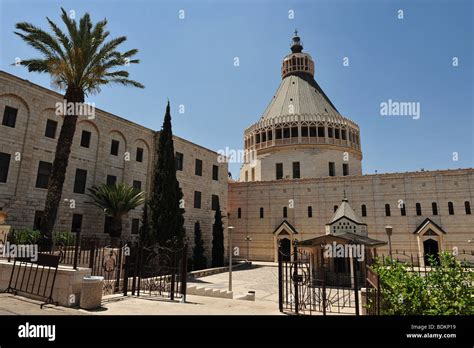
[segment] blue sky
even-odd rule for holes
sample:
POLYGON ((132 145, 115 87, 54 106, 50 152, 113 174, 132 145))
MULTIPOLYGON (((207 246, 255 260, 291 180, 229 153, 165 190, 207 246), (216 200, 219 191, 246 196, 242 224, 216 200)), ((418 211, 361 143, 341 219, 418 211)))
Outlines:
MULTIPOLYGON (((44 1, 0 0, 0 69, 50 88, 49 76, 26 72, 26 68, 10 66, 16 57, 29 58, 37 55, 13 34, 14 24, 20 21, 27 21, 46 29, 46 16, 59 23, 59 7, 75 11, 77 19, 87 10, 95 21, 107 17, 111 36, 127 35, 128 40, 122 49, 138 48, 141 64, 130 67, 131 76, 145 85, 145 90, 116 86, 104 88, 101 93, 87 99, 100 108, 156 130, 160 130, 167 98, 172 102, 173 130, 175 134, 214 150, 229 148, 241 150, 244 129, 259 119, 279 84, 281 59, 288 53, 292 33, 297 27, 304 43, 304 51, 311 54, 316 63, 315 78, 341 113, 360 125, 364 173, 403 172, 407 171, 474 167, 473 87, 473 3, 468 0, 348 1, 243 1, 44 1), (420 102, 422 115, 417 121, 410 117, 380 116, 380 103, 388 100, 420 102), (458 57, 459 67, 452 67, 452 57, 458 57), (398 9, 404 10, 404 19, 397 19, 398 9), (343 57, 349 57, 349 67, 343 67, 343 57), (178 105, 185 105, 185 114, 178 113, 178 105), (179 10, 185 10, 185 19, 179 19, 179 10), (240 66, 234 67, 234 56, 239 58, 240 66), (294 19, 287 18, 290 10, 294 10, 294 19), (453 152, 458 152, 458 161, 453 161, 453 152)), ((237 178, 240 164, 231 164, 230 169, 237 178)))

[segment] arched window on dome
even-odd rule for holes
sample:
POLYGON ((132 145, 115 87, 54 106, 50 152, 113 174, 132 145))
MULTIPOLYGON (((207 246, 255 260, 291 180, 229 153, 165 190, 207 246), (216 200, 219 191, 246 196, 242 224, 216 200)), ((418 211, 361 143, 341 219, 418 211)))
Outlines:
POLYGON ((324 126, 320 126, 319 128, 318 126, 318 137, 323 137, 324 139, 325 135, 325 130, 324 126))
POLYGON ((310 126, 310 137, 316 137, 316 127, 314 126, 310 126))
POLYGON ((282 137, 282 128, 277 128, 276 131, 276 139, 281 139, 282 137))
POLYGON ((328 127, 328 136, 329 138, 333 138, 333 129, 332 127, 328 127))
POLYGON ((334 131, 335 137, 336 139, 340 139, 340 130, 337 128, 336 127, 334 131))

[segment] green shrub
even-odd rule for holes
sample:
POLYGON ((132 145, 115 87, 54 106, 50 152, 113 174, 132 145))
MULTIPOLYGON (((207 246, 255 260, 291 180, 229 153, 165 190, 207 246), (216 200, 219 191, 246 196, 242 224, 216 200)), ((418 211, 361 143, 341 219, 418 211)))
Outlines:
POLYGON ((71 246, 75 244, 75 238, 74 234, 68 231, 62 231, 60 232, 55 232, 53 235, 53 241, 55 245, 67 246, 71 246))
POLYGON ((40 231, 29 229, 12 229, 8 236, 8 239, 10 243, 21 245, 19 244, 36 244, 41 237, 41 235, 40 231))
POLYGON ((447 252, 441 252, 438 261, 434 258, 430 259, 431 269, 424 274, 412 271, 410 266, 395 260, 386 259, 383 265, 379 260, 371 268, 380 275, 381 291, 381 304, 380 313, 387 315, 467 315, 474 314, 473 290, 474 276, 472 269, 463 268, 460 262, 456 261, 454 256, 447 252))

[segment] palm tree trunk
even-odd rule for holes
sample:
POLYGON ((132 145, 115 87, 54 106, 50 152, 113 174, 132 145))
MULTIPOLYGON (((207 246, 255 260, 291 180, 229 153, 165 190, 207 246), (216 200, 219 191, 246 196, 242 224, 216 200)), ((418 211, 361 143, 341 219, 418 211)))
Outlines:
POLYGON ((122 230, 122 217, 120 216, 114 216, 113 220, 110 233, 111 239, 111 246, 114 247, 118 247, 121 236, 122 230))
MULTIPOLYGON (((56 219, 59 205, 61 200, 62 191, 69 160, 71 149, 76 127, 78 115, 69 115, 67 113, 63 117, 63 122, 58 140, 54 159, 48 185, 48 189, 43 216, 40 227, 44 240, 44 244, 51 245, 52 238, 52 234, 56 219)), ((84 103, 84 92, 80 89, 68 88, 64 97, 67 104, 72 103, 84 103)))

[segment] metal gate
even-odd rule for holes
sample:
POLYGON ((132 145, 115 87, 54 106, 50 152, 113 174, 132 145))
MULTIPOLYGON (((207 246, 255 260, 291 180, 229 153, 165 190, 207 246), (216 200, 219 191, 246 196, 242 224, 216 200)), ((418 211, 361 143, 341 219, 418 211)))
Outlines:
POLYGON ((132 295, 145 295, 163 297, 172 300, 179 298, 185 301, 186 296, 187 278, 187 244, 180 248, 168 248, 157 245, 145 247, 138 244, 130 249, 130 254, 125 256, 125 262, 123 282, 123 294, 126 296, 130 290, 132 295))
MULTIPOLYGON (((279 293, 279 306, 280 312, 290 314, 303 315, 335 313, 359 315, 359 292, 360 288, 358 280, 359 275, 356 271, 353 275, 345 273, 336 273, 329 270, 322 254, 318 255, 306 250, 299 250, 298 245, 294 243, 292 255, 285 255, 279 250, 278 257, 279 293), (322 262, 318 263, 315 261, 318 256, 322 262)), ((353 266, 356 270, 356 262, 353 258, 353 266)))

